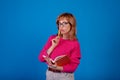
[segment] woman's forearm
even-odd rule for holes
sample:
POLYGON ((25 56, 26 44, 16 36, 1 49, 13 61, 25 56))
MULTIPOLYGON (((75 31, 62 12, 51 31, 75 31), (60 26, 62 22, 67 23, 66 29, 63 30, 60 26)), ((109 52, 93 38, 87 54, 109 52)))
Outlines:
POLYGON ((48 56, 51 54, 54 49, 53 45, 52 47, 51 45, 50 47, 47 51, 48 56))

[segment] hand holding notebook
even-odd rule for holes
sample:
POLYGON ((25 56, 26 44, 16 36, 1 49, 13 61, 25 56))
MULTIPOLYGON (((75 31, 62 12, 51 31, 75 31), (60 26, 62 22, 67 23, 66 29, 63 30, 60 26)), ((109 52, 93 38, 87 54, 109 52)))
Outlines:
POLYGON ((62 56, 57 56, 53 61, 52 59, 52 63, 57 65, 58 66, 63 66, 70 63, 70 58, 66 55, 60 55, 62 56))
MULTIPOLYGON (((52 59, 49 59, 51 62, 49 62, 50 63, 54 65, 55 64, 56 66, 63 66, 70 63, 70 58, 67 55, 61 55, 61 56, 58 56, 53 61, 52 59)), ((43 55, 44 59, 46 59, 46 56, 43 55)), ((48 62, 48 61, 47 61, 48 62)), ((49 65, 49 64, 48 65, 49 65)))

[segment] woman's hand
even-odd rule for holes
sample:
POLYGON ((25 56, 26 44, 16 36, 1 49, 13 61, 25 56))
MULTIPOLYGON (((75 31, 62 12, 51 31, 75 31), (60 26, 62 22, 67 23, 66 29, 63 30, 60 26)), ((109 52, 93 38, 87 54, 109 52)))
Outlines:
POLYGON ((61 66, 57 66, 57 64, 52 62, 51 58, 50 58, 47 56, 43 56, 45 60, 48 64, 49 67, 55 70, 57 70, 62 71, 63 69, 63 67, 61 66))
POLYGON ((50 68, 55 69, 57 68, 57 66, 54 62, 52 65, 49 65, 50 68))
POLYGON ((62 66, 58 66, 55 64, 53 64, 50 66, 49 67, 55 70, 63 71, 63 67, 62 66))
POLYGON ((58 45, 60 38, 58 35, 57 38, 56 36, 53 40, 52 38, 52 45, 54 48, 58 45))
POLYGON ((47 51, 47 54, 50 55, 51 53, 58 44, 59 42, 60 37, 58 36, 51 40, 52 42, 52 44, 47 51))
POLYGON ((48 64, 49 65, 51 66, 53 64, 51 58, 50 58, 47 56, 43 56, 45 60, 48 64))

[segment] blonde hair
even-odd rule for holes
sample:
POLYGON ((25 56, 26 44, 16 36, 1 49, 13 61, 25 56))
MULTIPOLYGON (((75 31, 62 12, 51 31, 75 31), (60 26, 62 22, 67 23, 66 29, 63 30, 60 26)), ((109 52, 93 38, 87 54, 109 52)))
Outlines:
MULTIPOLYGON (((64 18, 68 21, 71 27, 71 29, 69 33, 69 39, 72 40, 77 39, 76 34, 76 20, 74 16, 70 13, 64 13, 60 15, 59 15, 56 21, 57 27, 58 25, 60 20, 64 18)), ((62 37, 62 34, 59 35, 62 37)), ((58 28, 59 30, 59 27, 58 28)))

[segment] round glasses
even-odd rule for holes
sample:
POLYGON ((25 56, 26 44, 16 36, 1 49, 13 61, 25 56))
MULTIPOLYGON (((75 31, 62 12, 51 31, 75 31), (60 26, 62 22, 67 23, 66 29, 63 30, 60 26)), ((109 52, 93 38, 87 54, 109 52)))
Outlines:
POLYGON ((58 26, 59 27, 63 26, 63 27, 71 23, 67 22, 64 22, 60 23, 59 21, 58 26))

